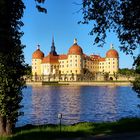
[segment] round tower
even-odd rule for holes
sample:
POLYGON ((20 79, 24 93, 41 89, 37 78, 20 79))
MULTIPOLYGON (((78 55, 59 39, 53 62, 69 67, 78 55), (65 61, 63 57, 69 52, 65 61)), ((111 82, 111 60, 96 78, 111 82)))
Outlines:
POLYGON ((37 49, 32 55, 32 74, 33 76, 37 75, 35 76, 39 75, 38 76, 42 75, 41 70, 41 64, 43 57, 44 59, 44 54, 40 49, 40 44, 39 46, 38 44, 37 49))
POLYGON ((119 67, 119 56, 118 52, 114 49, 113 44, 110 45, 110 49, 111 50, 107 51, 106 56, 106 71, 110 73, 110 74, 114 74, 113 73, 118 71, 119 67))
POLYGON ((83 65, 82 67, 83 63, 82 64, 83 59, 82 61, 83 52, 82 48, 77 44, 77 39, 74 39, 74 43, 70 48, 68 52, 68 63, 69 67, 68 65, 69 69, 69 74, 73 74, 71 73, 76 74, 81 74, 82 72, 83 65))

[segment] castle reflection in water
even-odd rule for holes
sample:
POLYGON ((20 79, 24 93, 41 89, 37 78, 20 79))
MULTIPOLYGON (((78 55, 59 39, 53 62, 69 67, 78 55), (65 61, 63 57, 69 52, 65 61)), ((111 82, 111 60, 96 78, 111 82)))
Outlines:
POLYGON ((58 113, 62 113, 63 115, 62 123, 67 124, 71 124, 85 121, 90 122, 114 121, 124 117, 140 116, 140 111, 137 107, 140 101, 136 94, 132 91, 131 87, 103 86, 39 86, 33 87, 35 86, 30 86, 23 90, 24 97, 22 103, 24 106, 23 111, 25 115, 20 117, 18 123, 17 121, 17 126, 20 126, 28 124, 57 124, 59 121, 57 117, 58 113))

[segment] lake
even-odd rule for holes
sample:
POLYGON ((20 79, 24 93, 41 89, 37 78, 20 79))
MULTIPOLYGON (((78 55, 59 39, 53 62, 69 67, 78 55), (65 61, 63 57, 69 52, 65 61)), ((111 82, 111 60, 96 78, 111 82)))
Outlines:
POLYGON ((140 117, 140 109, 137 104, 140 104, 140 99, 138 98, 136 93, 132 90, 130 86, 72 86, 66 85, 68 86, 29 86, 22 91, 24 96, 21 104, 25 107, 21 109, 24 113, 24 116, 20 116, 16 126, 22 126, 28 124, 35 124, 33 125, 42 124, 58 124, 59 122, 57 117, 59 112, 63 114, 62 124, 72 124, 80 122, 95 122, 114 121, 126 117, 140 117))

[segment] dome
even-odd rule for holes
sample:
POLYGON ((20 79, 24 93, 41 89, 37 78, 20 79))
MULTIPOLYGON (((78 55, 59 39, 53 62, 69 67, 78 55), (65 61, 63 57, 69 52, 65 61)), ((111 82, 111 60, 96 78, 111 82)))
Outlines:
POLYGON ((71 54, 79 55, 83 54, 83 52, 82 48, 78 45, 77 44, 77 40, 75 38, 74 43, 70 48, 68 52, 69 56, 71 54))
POLYGON ((109 58, 118 58, 119 56, 118 52, 114 49, 113 48, 111 49, 106 53, 106 57, 109 58))
POLYGON ((44 57, 44 53, 41 51, 40 51, 39 47, 32 55, 32 59, 42 59, 44 57))
POLYGON ((42 63, 58 63, 58 56, 55 56, 51 54, 49 54, 49 55, 43 58, 42 63))

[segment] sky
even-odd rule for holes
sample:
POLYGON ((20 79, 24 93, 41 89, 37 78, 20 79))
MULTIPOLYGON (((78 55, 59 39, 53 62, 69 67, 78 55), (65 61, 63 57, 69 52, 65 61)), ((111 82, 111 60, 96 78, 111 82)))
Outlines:
MULTIPOLYGON (((24 22, 24 26, 22 28, 23 33, 24 31, 24 35, 22 38, 22 43, 27 46, 24 50, 25 60, 25 62, 31 65, 32 53, 37 49, 37 45, 40 44, 40 49, 44 52, 45 56, 50 52, 50 50, 52 42, 52 37, 54 36, 55 45, 57 53, 60 54, 67 54, 67 53, 69 49, 73 44, 74 37, 75 38, 77 38, 78 44, 82 48, 84 53, 88 55, 93 54, 97 54, 101 56, 101 57, 105 57, 106 53, 110 48, 110 47, 111 42, 114 46, 114 47, 119 53, 120 68, 132 68, 133 61, 133 57, 131 55, 127 55, 121 51, 118 47, 119 46, 119 42, 117 37, 115 33, 107 33, 106 44, 102 47, 97 47, 97 45, 93 45, 94 35, 93 36, 89 35, 90 30, 91 32, 92 27, 92 23, 84 25, 82 24, 77 24, 79 23, 77 22, 82 20, 82 11, 80 10, 82 6, 81 4, 81 0, 46 0, 45 4, 44 5, 47 9, 48 13, 46 14, 38 12, 36 8, 35 7, 35 1, 33 0, 22 0, 25 4, 26 8, 22 20, 24 22), (74 3, 76 2, 77 4, 74 3)), ((134 51, 134 55, 138 55, 138 50, 134 51)))

